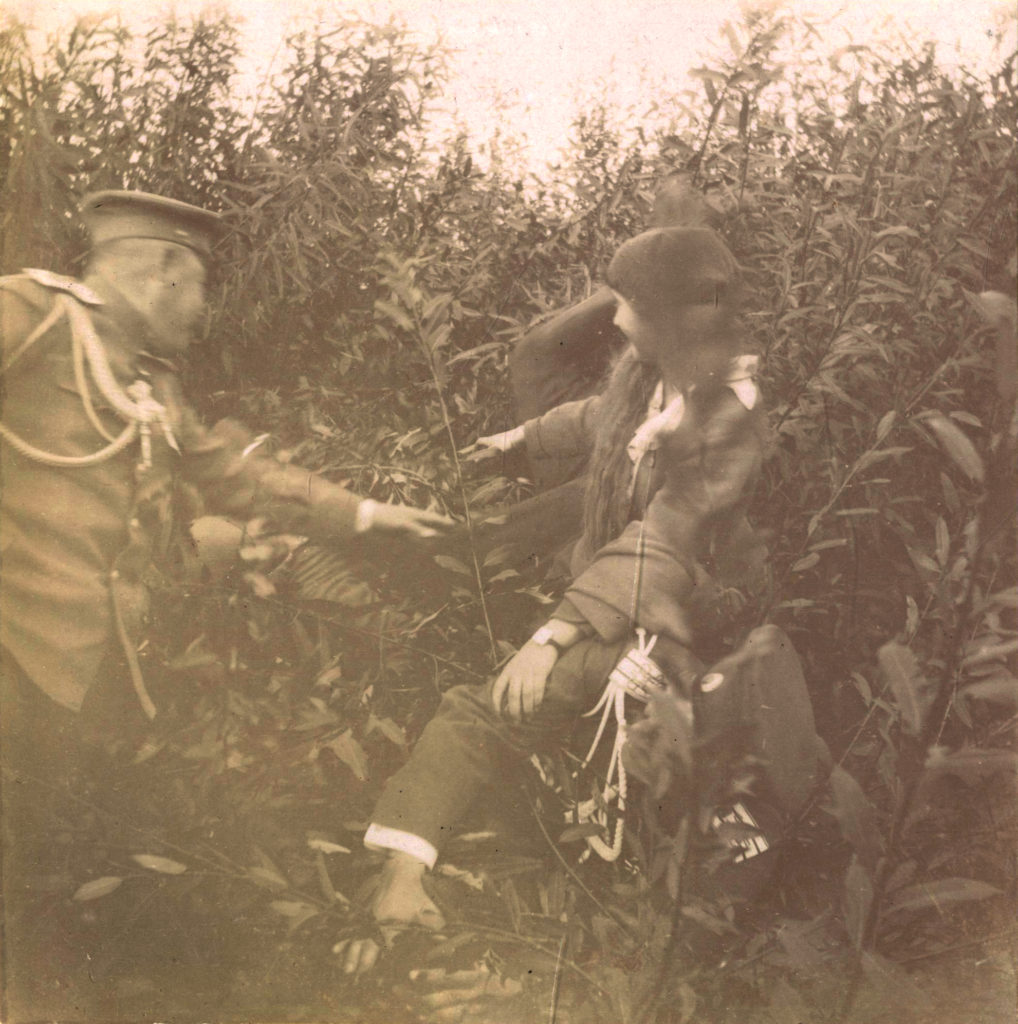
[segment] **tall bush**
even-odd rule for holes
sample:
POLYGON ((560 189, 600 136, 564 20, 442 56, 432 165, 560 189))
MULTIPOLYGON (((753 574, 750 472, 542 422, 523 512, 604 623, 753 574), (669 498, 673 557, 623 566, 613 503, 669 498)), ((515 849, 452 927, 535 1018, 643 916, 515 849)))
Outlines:
MULTIPOLYGON (((564 160, 545 178, 481 153, 467 133, 439 133, 429 115, 444 76, 442 50, 415 42, 400 28, 337 18, 288 39, 283 68, 253 101, 235 99, 237 37, 225 19, 170 22, 139 39, 114 21, 84 22, 33 59, 15 25, 0 38, 0 181, 4 272, 29 264, 74 272, 85 244, 72 209, 90 188, 144 188, 219 208, 231 230, 221 248, 208 341, 195 355, 192 392, 207 413, 233 413, 271 430, 292 456, 367 494, 462 512, 526 493, 517 479, 465 479, 456 446, 510 423, 504 357, 530 319, 588 292, 618 243, 644 225, 653 184, 668 172, 687 173, 725 216, 724 230, 747 273, 746 335, 764 356, 762 381, 775 441, 753 514, 772 539, 774 588, 764 616, 785 626, 805 658, 819 724, 836 766, 791 840, 791 870, 774 901, 757 911, 691 895, 683 883, 693 832, 643 833, 624 866, 574 865, 575 829, 553 845, 480 861, 468 842, 453 853, 471 871, 444 880, 478 901, 436 963, 485 952, 511 975, 543 978, 577 1020, 870 1018, 874 1001, 903 997, 902 1020, 917 1007, 903 969, 954 945, 963 924, 981 937, 1001 920, 1000 892, 1013 892, 1015 655, 1018 644, 1014 558, 1016 55, 988 75, 944 70, 932 45, 829 48, 811 27, 778 10, 729 25, 695 74, 697 90, 656 102, 658 124, 630 143, 611 112, 592 101, 578 119, 564 160)), ((358 928, 356 883, 369 872, 355 828, 448 685, 484 675, 549 599, 522 569, 491 559, 326 568, 329 603, 297 602, 280 577, 263 575, 274 542, 250 544, 244 579, 168 586, 150 652, 171 679, 164 719, 137 771, 171 762, 189 781, 146 838, 177 855, 197 906, 209 891, 256 930, 312 959, 358 928)))

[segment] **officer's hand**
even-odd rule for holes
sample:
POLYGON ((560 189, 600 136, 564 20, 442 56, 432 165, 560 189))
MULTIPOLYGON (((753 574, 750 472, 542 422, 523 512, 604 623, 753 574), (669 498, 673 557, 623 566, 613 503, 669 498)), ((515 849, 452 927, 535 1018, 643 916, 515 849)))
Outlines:
POLYGON ((510 430, 494 435, 479 437, 473 446, 469 446, 463 450, 467 461, 479 461, 495 455, 507 453, 524 443, 524 429, 522 425, 510 430))
POLYGON ((524 988, 519 981, 501 978, 484 965, 479 964, 471 970, 448 972, 444 969, 416 970, 410 973, 411 986, 402 986, 398 993, 422 1007, 424 1019, 439 1024, 447 1022, 479 1021, 489 1019, 488 1013, 494 1004, 520 995, 524 988))
POLYGON ((456 526, 455 520, 440 514, 407 506, 372 501, 365 532, 374 535, 400 535, 422 539, 432 538, 448 533, 456 526))
POLYGON ((507 715, 515 721, 531 715, 543 700, 548 677, 557 660, 558 653, 552 645, 540 645, 529 640, 505 666, 495 682, 492 694, 492 701, 496 712, 507 715))

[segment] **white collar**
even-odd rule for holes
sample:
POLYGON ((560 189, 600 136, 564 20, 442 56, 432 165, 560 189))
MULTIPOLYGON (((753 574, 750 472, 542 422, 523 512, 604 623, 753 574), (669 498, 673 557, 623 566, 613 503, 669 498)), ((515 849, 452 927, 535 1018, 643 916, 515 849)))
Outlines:
MULTIPOLYGON (((673 430, 682 422, 686 407, 685 396, 681 393, 672 398, 665 406, 663 380, 659 380, 648 406, 648 417, 637 430, 627 448, 628 453, 634 464, 638 463, 648 451, 655 450, 659 447, 661 435, 673 430)), ((759 398, 759 393, 754 378, 760 358, 752 353, 733 358, 724 381, 747 410, 753 410, 759 398)))
POLYGON ((759 393, 755 380, 759 362, 759 356, 752 354, 744 354, 734 358, 731 362, 725 382, 747 410, 753 410, 759 398, 759 393))

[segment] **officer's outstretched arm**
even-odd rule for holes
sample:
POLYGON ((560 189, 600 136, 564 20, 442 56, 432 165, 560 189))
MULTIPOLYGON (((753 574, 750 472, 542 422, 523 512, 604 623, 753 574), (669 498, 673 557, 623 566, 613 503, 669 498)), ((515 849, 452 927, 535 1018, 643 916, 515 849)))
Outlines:
POLYGON ((265 454, 248 430, 230 419, 219 422, 211 431, 203 427, 191 410, 185 408, 181 413, 180 442, 185 459, 185 473, 201 492, 211 511, 245 521, 255 517, 265 518, 270 532, 296 534, 323 543, 347 540, 359 534, 388 534, 408 536, 416 539, 433 537, 454 527, 454 521, 438 514, 409 507, 384 504, 362 498, 315 473, 265 454))

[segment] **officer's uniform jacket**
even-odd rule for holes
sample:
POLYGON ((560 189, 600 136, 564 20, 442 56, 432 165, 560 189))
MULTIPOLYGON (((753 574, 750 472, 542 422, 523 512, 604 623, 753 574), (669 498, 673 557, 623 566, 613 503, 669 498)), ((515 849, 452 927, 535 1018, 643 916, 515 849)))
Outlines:
MULTIPOLYGON (((185 509, 177 479, 192 482, 211 510, 242 519, 263 515, 282 530, 330 542, 353 535, 358 499, 349 492, 299 468, 281 464, 258 449, 250 432, 229 419, 207 430, 182 400, 176 365, 147 353, 145 319, 107 282, 52 281, 50 288, 25 275, 0 279, 0 347, 6 368, 0 378, 3 423, 8 430, 39 450, 65 456, 89 455, 108 444, 88 418, 73 368, 71 329, 64 316, 7 368, 7 362, 65 293, 87 307, 121 389, 142 378, 151 384, 153 397, 166 407, 177 452, 157 424, 152 428, 151 466, 141 464, 138 441, 110 459, 79 468, 42 465, 5 442, 1 445, 2 518, 0 522, 0 640, 25 673, 56 702, 78 711, 112 640, 123 643, 131 669, 148 610, 148 591, 143 578, 154 557, 165 551, 175 511, 193 519, 196 508, 185 509)), ((93 406, 109 435, 119 434, 124 426, 85 372, 93 406)))

